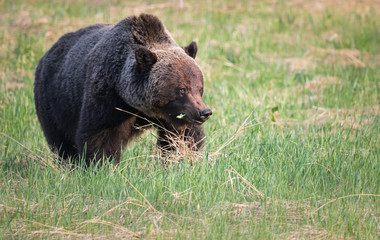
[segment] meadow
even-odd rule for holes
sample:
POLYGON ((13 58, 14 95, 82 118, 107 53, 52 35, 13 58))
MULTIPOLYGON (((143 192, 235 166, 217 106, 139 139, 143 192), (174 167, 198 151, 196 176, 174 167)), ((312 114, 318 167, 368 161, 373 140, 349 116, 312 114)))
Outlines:
POLYGON ((380 2, 373 0, 328 1, 324 0, 206 1, 150 1, 86 1, 0 0, 0 239, 123 239, 127 238, 162 239, 379 239, 380 235, 380 34, 380 2), (160 18, 179 44, 184 46, 195 40, 198 44, 197 61, 204 73, 205 83, 204 101, 214 112, 204 126, 207 135, 205 147, 198 156, 187 152, 164 166, 156 145, 156 133, 151 130, 126 148, 118 165, 93 166, 85 171, 81 165, 74 168, 62 166, 48 147, 35 112, 33 94, 34 71, 40 58, 62 34, 96 23, 116 23, 128 16, 143 13, 154 14, 160 18))

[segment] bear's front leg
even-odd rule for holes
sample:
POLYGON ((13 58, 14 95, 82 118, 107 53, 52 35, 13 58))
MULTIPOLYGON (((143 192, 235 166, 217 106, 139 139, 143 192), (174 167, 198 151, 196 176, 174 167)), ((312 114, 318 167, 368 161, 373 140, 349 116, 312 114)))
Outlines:
POLYGON ((203 144, 205 136, 203 129, 201 125, 187 125, 187 126, 178 130, 172 127, 166 127, 168 126, 158 128, 158 133, 159 137, 158 140, 158 144, 163 152, 166 153, 167 151, 180 150, 184 148, 191 151, 198 151, 203 144))
POLYGON ((119 161, 120 156, 121 144, 115 136, 115 132, 112 128, 110 129, 106 129, 95 132, 89 133, 83 131, 77 134, 77 142, 79 153, 85 161, 88 166, 92 162, 96 162, 104 157, 114 157, 116 161, 119 161))
POLYGON ((117 110, 114 106, 121 106, 121 108, 131 112, 134 111, 113 98, 114 94, 108 94, 106 98, 110 101, 103 101, 104 99, 100 98, 98 99, 89 97, 85 98, 82 108, 76 132, 76 147, 78 151, 78 154, 84 158, 87 164, 100 160, 104 157, 114 157, 117 162, 119 161, 122 147, 126 145, 130 140, 142 131, 134 127, 136 121, 136 117, 128 113, 117 110))
POLYGON ((143 132, 143 128, 140 128, 136 125, 144 125, 137 118, 136 116, 130 116, 119 124, 115 126, 109 127, 104 129, 96 128, 91 131, 89 130, 85 131, 83 127, 77 134, 78 144, 81 148, 79 153, 84 155, 87 165, 92 161, 97 161, 105 157, 113 157, 118 163, 120 160, 120 155, 122 148, 132 140, 143 132))

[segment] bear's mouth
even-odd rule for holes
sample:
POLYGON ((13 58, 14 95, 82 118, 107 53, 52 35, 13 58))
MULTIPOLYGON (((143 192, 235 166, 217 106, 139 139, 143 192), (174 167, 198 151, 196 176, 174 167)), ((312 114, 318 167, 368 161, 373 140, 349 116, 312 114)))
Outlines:
POLYGON ((188 115, 185 113, 183 112, 181 113, 177 115, 176 114, 176 119, 188 122, 188 123, 202 125, 204 121, 197 120, 192 118, 188 115))
POLYGON ((184 122, 182 121, 192 124, 202 125, 206 120, 208 120, 209 117, 204 117, 199 119, 195 119, 191 117, 187 114, 184 112, 177 114, 175 118, 178 120, 184 122))
POLYGON ((193 124, 196 124, 201 125, 205 122, 203 121, 196 120, 187 116, 186 117, 185 119, 189 122, 193 124))

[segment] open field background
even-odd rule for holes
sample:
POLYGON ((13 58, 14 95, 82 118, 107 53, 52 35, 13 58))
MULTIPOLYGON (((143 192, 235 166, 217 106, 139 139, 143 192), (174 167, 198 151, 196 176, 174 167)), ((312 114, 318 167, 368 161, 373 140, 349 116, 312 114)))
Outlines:
POLYGON ((140 238, 209 239, 380 239, 380 125, 379 121, 380 105, 380 2, 373 0, 349 1, 338 0, 240 1, 144 1, 78 1, 0 0, 0 239, 22 239, 26 238, 51 239, 71 238, 98 239, 140 238), (130 15, 144 12, 155 14, 161 19, 180 45, 186 45, 195 39, 199 47, 197 61, 205 73, 205 102, 214 110, 211 119, 204 124, 208 137, 206 146, 201 156, 185 156, 184 160, 163 167, 155 145, 155 132, 149 132, 125 150, 121 164, 116 167, 105 166, 87 170, 60 167, 48 148, 35 113, 33 97, 34 71, 39 59, 62 34, 94 23, 107 22, 115 23, 130 15))

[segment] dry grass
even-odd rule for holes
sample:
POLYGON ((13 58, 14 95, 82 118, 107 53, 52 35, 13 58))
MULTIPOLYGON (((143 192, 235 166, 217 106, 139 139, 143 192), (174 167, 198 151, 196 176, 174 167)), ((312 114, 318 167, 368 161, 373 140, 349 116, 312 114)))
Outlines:
MULTIPOLYGON (((32 238, 36 237, 49 236, 49 238, 60 238, 64 237, 79 239, 113 239, 138 238, 142 236, 142 232, 134 232, 123 226, 123 224, 104 220, 102 218, 107 217, 107 215, 117 210, 120 212, 120 218, 124 218, 124 215, 132 214, 132 210, 128 208, 132 205, 147 209, 142 213, 150 212, 151 207, 136 199, 130 198, 123 202, 113 207, 101 215, 93 219, 83 221, 77 223, 75 229, 71 228, 59 227, 34 221, 20 219, 16 220, 18 228, 13 232, 4 233, 7 235, 17 237, 20 233, 23 237, 25 234, 32 238), (111 228, 108 234, 102 235, 88 233, 88 228, 92 228, 97 225, 100 225, 111 228), (32 224, 34 230, 30 231, 30 227, 32 224)), ((53 207, 49 210, 45 208, 41 209, 38 203, 27 202, 21 199, 15 199, 15 201, 20 202, 21 205, 17 208, 13 207, 8 207, 2 204, 0 206, 0 213, 3 214, 6 208, 7 214, 14 214, 25 208, 32 208, 34 213, 39 215, 43 214, 50 215, 54 215, 57 210, 60 216, 65 216, 68 209, 69 208, 55 209, 53 207), (47 211, 45 213, 41 211, 47 211)), ((73 195, 71 198, 65 201, 64 205, 69 207, 71 202, 76 201, 78 196, 73 195)), ((87 212, 93 207, 91 204, 91 199, 87 199, 88 204, 88 208, 78 209, 78 211, 87 212)), ((110 201, 104 201, 104 205, 110 205, 110 201)), ((51 196, 53 202, 56 196, 51 196)))
POLYGON ((333 121, 337 126, 342 127, 346 129, 359 130, 363 129, 363 127, 373 124, 375 120, 376 116, 380 116, 380 110, 379 106, 369 106, 362 109, 341 109, 329 108, 317 107, 305 111, 306 119, 302 124, 307 125, 323 125, 333 121))
MULTIPOLYGON (((299 0, 293 0, 285 2, 288 7, 300 8, 311 13, 319 13, 323 12, 327 10, 335 10, 339 9, 340 12, 358 12, 362 13, 371 11, 372 8, 375 9, 376 13, 380 13, 380 1, 376 0, 352 0, 348 1, 344 0, 336 0, 332 1, 328 0, 315 0, 311 1, 299 0)), ((276 2, 278 1, 273 1, 276 2)))
POLYGON ((328 76, 316 76, 314 79, 306 81, 304 88, 313 93, 314 94, 321 94, 324 90, 325 89, 331 85, 339 85, 343 84, 343 81, 340 79, 336 77, 328 76))
POLYGON ((306 51, 302 57, 282 57, 273 52, 269 54, 256 52, 252 53, 256 58, 263 62, 268 64, 272 64, 285 65, 290 73, 295 72, 300 72, 306 70, 312 71, 315 67, 320 66, 320 67, 327 66, 340 66, 344 67, 348 66, 352 66, 360 68, 363 68, 372 63, 368 63, 369 59, 370 60, 368 56, 363 54, 357 49, 339 49, 310 47, 308 51, 306 51))
POLYGON ((283 233, 279 235, 279 238, 284 239, 290 240, 299 239, 320 240, 329 239, 335 239, 339 240, 342 239, 354 239, 345 237, 347 236, 339 235, 330 232, 325 229, 309 225, 297 226, 299 225, 291 225, 290 228, 294 228, 294 230, 292 230, 288 233, 283 233))
POLYGON ((380 109, 377 105, 375 106, 369 106, 364 108, 348 109, 325 108, 323 107, 314 107, 310 109, 304 110, 297 110, 296 114, 302 115, 305 120, 301 121, 292 118, 288 118, 282 114, 282 115, 278 112, 272 113, 275 120, 274 124, 278 126, 290 126, 294 125, 315 126, 322 126, 334 122, 334 126, 333 130, 334 134, 337 130, 342 128, 351 132, 350 136, 354 138, 356 130, 361 130, 373 124, 376 119, 376 117, 380 115, 380 109))
MULTIPOLYGON (((169 164, 178 163, 184 161, 189 162, 187 163, 193 164, 201 160, 204 155, 202 151, 195 150, 197 147, 193 140, 189 142, 187 139, 189 137, 184 135, 184 133, 180 133, 172 136, 172 133, 168 138, 169 144, 170 145, 164 148, 158 147, 157 148, 156 144, 152 145, 157 149, 156 152, 162 153, 162 161, 164 165, 169 164)), ((204 142, 204 139, 200 140, 204 142)), ((192 137, 190 135, 191 140, 192 137)))
POLYGON ((306 53, 306 58, 310 58, 325 65, 330 65, 351 66, 359 67, 363 68, 367 65, 361 60, 360 61, 361 55, 361 54, 359 50, 355 49, 326 49, 314 47, 311 47, 308 53, 306 53))
POLYGON ((311 60, 307 58, 299 58, 295 57, 297 58, 286 58, 284 59, 284 63, 286 64, 289 71, 290 72, 300 72, 303 70, 312 69, 314 66, 315 65, 312 60, 311 60))

